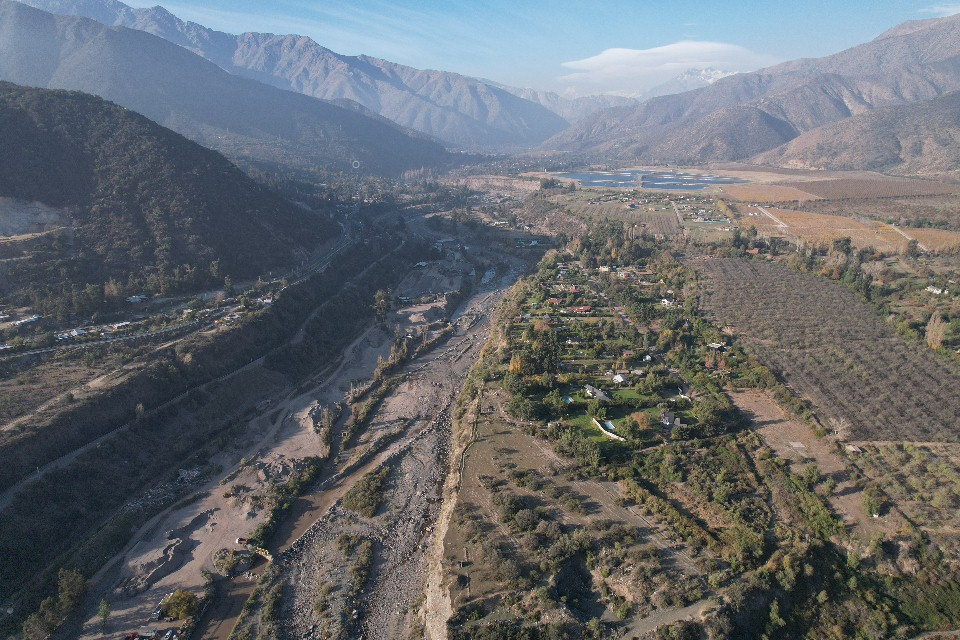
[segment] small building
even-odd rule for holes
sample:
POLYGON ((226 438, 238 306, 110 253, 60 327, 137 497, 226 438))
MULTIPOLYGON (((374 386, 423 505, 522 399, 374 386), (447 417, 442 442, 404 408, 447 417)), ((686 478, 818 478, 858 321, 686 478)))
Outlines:
POLYGON ((613 378, 613 382, 618 385, 626 383, 627 381, 626 377, 624 375, 617 373, 619 374, 614 375, 613 378))
POLYGON ((661 416, 661 422, 664 426, 668 426, 668 427, 673 425, 676 418, 675 414, 669 411, 665 411, 661 416))
POLYGON ((610 397, 606 395, 603 391, 591 385, 585 385, 584 388, 586 394, 590 397, 595 398, 604 402, 609 402, 611 401, 610 397))

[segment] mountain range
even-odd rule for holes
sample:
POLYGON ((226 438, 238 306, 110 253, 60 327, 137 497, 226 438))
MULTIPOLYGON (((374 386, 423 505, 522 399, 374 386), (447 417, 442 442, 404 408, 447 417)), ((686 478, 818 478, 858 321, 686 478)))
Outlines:
MULTIPOLYGON (((960 89, 960 15, 905 23, 866 43, 824 58, 795 60, 750 73, 741 73, 719 79, 706 87, 678 94, 654 98, 638 106, 601 110, 587 117, 545 143, 543 149, 595 153, 629 162, 698 164, 713 161, 750 160, 787 163, 798 167, 803 162, 788 151, 766 153, 810 132, 808 140, 829 137, 828 131, 841 131, 846 126, 855 127, 862 146, 881 139, 883 118, 854 118, 878 109, 921 104, 960 89), (814 136, 812 132, 827 125, 834 127, 814 136)), ((876 166, 921 169, 926 163, 917 157, 909 163, 889 159, 876 166)), ((926 115, 948 106, 949 101, 932 102, 923 109, 926 115)), ((912 120, 931 134, 932 120, 912 120)), ((863 149, 865 159, 880 152, 863 149)), ((798 142, 795 149, 807 144, 798 142)))
POLYGON ((649 89, 632 94, 631 98, 638 104, 652 98, 686 92, 708 86, 720 79, 735 74, 732 72, 710 67, 704 69, 696 68, 691 68, 671 79, 649 89))
POLYGON ((348 108, 234 75, 182 47, 143 31, 107 26, 86 18, 53 15, 11 0, 0 0, 0 79, 35 87, 78 90, 97 95, 140 113, 208 147, 214 148, 237 160, 262 161, 313 168, 350 169, 356 166, 373 173, 396 174, 404 170, 449 163, 452 157, 439 143, 387 120, 362 111, 352 104, 348 108))
POLYGON ((568 121, 623 99, 567 100, 557 97, 545 98, 550 105, 526 97, 523 91, 449 72, 417 69, 369 56, 347 56, 336 53, 303 36, 260 33, 228 34, 180 19, 161 7, 133 8, 115 0, 27 0, 26 4, 55 14, 84 16, 110 26, 121 26, 149 32, 194 52, 230 72, 278 87, 325 100, 349 99, 390 120, 458 147, 483 150, 530 147, 568 127, 568 121))
POLYGON ((869 170, 898 175, 952 175, 960 178, 960 92, 952 92, 943 96, 919 103, 883 108, 825 125, 800 135, 789 142, 754 158, 756 163, 795 168, 843 170, 869 170))
POLYGON ((743 161, 793 167, 866 168, 902 173, 956 173, 951 134, 953 99, 939 99, 960 88, 960 16, 905 22, 869 42, 824 58, 795 60, 750 73, 732 74, 716 69, 691 69, 661 86, 628 97, 606 95, 571 98, 552 92, 518 88, 448 72, 417 69, 373 57, 340 55, 303 36, 250 33, 231 35, 180 19, 161 7, 132 8, 116 0, 23 0, 27 4, 61 15, 29 14, 12 0, 0 0, 0 78, 30 85, 85 90, 118 102, 240 161, 255 160, 393 174, 410 168, 443 166, 455 160, 441 146, 472 150, 570 152, 621 163, 702 164, 717 161, 743 161))
POLYGON ((205 148, 139 114, 85 93, 29 88, 0 81, 0 136, 5 150, 0 156, 0 196, 22 203, 39 203, 61 209, 66 235, 57 232, 4 245, 4 252, 22 251, 16 255, 5 255, 0 290, 8 294, 33 295, 30 303, 47 307, 89 284, 102 284, 110 280, 152 290, 188 290, 223 284, 225 275, 238 280, 292 267, 320 243, 336 236, 338 228, 327 216, 302 209, 261 186, 218 153, 205 148))

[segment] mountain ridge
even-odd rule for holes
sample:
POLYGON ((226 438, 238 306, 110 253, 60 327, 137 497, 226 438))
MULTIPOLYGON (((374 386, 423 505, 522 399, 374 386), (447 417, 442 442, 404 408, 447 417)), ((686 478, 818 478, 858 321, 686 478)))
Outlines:
POLYGON ((0 79, 36 87, 77 90, 95 94, 139 112, 201 144, 214 148, 237 160, 256 160, 307 168, 324 167, 336 170, 351 170, 358 162, 366 172, 396 175, 405 170, 447 164, 453 159, 438 143, 394 124, 369 118, 361 112, 230 74, 215 64, 171 42, 142 31, 119 27, 109 27, 87 18, 53 15, 11 0, 0 0, 0 79))
POLYGON ((349 99, 403 126, 463 148, 482 150, 531 147, 569 126, 568 121, 538 102, 528 100, 493 83, 450 72, 418 69, 370 56, 349 56, 336 53, 305 36, 248 32, 237 35, 227 34, 178 18, 161 6, 145 9, 133 8, 115 0, 26 0, 27 4, 52 13, 84 16, 112 26, 121 26, 146 31, 186 48, 229 71, 270 85, 326 100, 349 99))
POLYGON ((620 157, 625 161, 696 162, 743 160, 786 142, 774 143, 792 129, 794 137, 827 124, 884 107, 921 102, 960 88, 960 16, 925 20, 891 29, 876 39, 824 58, 792 60, 758 71, 727 76, 706 87, 679 94, 652 99, 633 109, 606 109, 589 116, 540 146, 543 150, 581 152, 620 157), (699 145, 705 153, 692 158, 690 151, 713 128, 717 134, 729 138, 746 136, 748 131, 736 131, 737 123, 749 121, 758 128, 752 132, 761 146, 699 145), (723 110, 732 118, 730 131, 720 131, 711 115, 723 110), (767 114, 763 119, 749 117, 754 110, 767 114))
POLYGON ((804 133, 784 144, 754 157, 753 162, 789 168, 845 170, 870 170, 887 174, 960 177, 960 90, 919 103, 882 108, 828 124, 804 133))

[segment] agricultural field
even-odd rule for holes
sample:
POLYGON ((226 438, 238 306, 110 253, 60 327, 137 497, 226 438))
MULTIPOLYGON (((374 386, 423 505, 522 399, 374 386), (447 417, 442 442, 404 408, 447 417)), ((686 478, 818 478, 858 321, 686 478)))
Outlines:
POLYGON ((552 201, 577 218, 596 221, 611 220, 621 222, 634 233, 645 233, 663 239, 684 235, 689 235, 699 242, 711 242, 729 238, 733 226, 729 218, 729 210, 713 197, 697 193, 676 193, 654 192, 636 190, 615 192, 589 189, 553 197, 552 201))
POLYGON ((783 237, 793 242, 809 243, 815 245, 828 245, 842 238, 850 238, 854 246, 860 248, 870 247, 887 254, 897 254, 906 252, 910 240, 918 240, 921 249, 929 251, 953 251, 960 247, 960 233, 939 229, 895 228, 889 224, 873 220, 775 208, 749 206, 741 209, 741 215, 735 219, 736 225, 745 230, 754 227, 763 237, 783 237))
POLYGON ((645 196, 618 196, 598 196, 585 201, 581 199, 563 199, 559 200, 571 214, 584 219, 606 219, 622 221, 626 224, 637 225, 638 229, 651 234, 666 236, 676 235, 682 232, 676 212, 668 199, 645 196))
POLYGON ((844 178, 790 182, 784 182, 783 185, 807 192, 816 197, 830 200, 919 196, 932 196, 960 193, 960 185, 913 179, 884 177, 875 179, 851 178, 844 178))
MULTIPOLYGON (((960 627, 959 588, 931 542, 886 505, 876 506, 878 493, 835 448, 833 437, 816 434, 802 419, 785 418, 773 402, 790 393, 742 346, 756 341, 723 333, 695 304, 704 284, 668 243, 632 238, 621 224, 594 224, 559 253, 547 257, 536 274, 509 290, 482 357, 468 378, 455 413, 455 459, 450 482, 458 494, 443 536, 443 583, 453 615, 446 626, 449 638, 677 638, 912 637, 920 631, 960 627)), ((862 345, 891 338, 880 329, 851 337, 862 345)), ((844 288, 826 299, 828 308, 850 304, 844 288)), ((723 288, 750 289, 749 282, 732 279, 723 288)), ((707 258, 704 269, 717 268, 718 260, 707 258)))
POLYGON ((902 230, 912 239, 917 240, 920 246, 925 250, 936 253, 956 253, 960 248, 960 232, 949 230, 930 228, 909 228, 902 230))
POLYGON ((745 184, 743 185, 726 185, 722 187, 723 197, 745 202, 771 203, 776 202, 803 202, 820 199, 819 197, 793 186, 787 186, 776 184, 745 184))
POLYGON ((860 301, 853 291, 830 281, 771 263, 741 259, 709 259, 698 264, 704 283, 703 305, 714 321, 745 340, 753 352, 802 395, 810 399, 817 413, 846 439, 958 442, 960 434, 955 428, 960 409, 960 375, 954 365, 896 334, 871 307, 860 301))
POLYGON ((814 200, 804 202, 796 207, 806 211, 833 215, 860 216, 878 220, 904 227, 924 228, 929 227, 960 230, 960 195, 942 195, 938 196, 828 200, 814 200))

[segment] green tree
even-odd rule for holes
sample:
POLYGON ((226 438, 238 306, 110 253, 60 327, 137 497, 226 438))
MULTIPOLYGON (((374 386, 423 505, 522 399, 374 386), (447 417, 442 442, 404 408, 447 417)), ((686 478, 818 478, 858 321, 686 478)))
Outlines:
POLYGON ((607 410, 602 400, 598 399, 595 399, 588 402, 587 407, 587 411, 590 416, 602 420, 606 418, 607 414, 607 410))
POLYGON ((102 598, 99 604, 98 615, 101 621, 101 632, 106 633, 108 619, 112 612, 111 604, 104 598, 102 598))
POLYGON ((381 323, 385 322, 387 314, 390 311, 392 294, 390 290, 386 289, 379 289, 374 296, 373 309, 375 313, 377 320, 381 323))
POLYGON ((560 389, 555 389, 546 394, 543 400, 543 404, 549 411, 551 415, 557 417, 565 415, 567 411, 567 405, 563 398, 563 395, 560 389))
POLYGON ((914 239, 909 240, 905 253, 907 257, 912 258, 916 258, 920 256, 921 252, 918 241, 914 239))
POLYGON ((169 597, 163 605, 163 612, 168 616, 175 619, 184 620, 193 616, 199 611, 199 598, 192 592, 182 589, 178 589, 169 597))
POLYGON ((65 614, 71 611, 80 604, 86 591, 86 580, 80 572, 75 570, 60 569, 58 576, 58 603, 61 612, 65 614))

